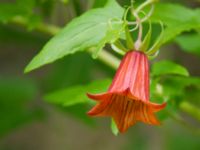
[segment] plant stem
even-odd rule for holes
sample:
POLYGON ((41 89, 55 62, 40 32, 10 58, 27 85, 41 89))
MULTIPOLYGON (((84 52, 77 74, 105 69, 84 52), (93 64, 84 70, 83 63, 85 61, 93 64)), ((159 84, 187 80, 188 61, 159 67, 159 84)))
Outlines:
MULTIPOLYGON (((43 23, 38 24, 35 28, 36 30, 41 32, 44 33, 48 34, 52 36, 56 34, 60 31, 60 28, 56 26, 43 23)), ((19 16, 17 17, 16 17, 12 19, 12 23, 25 27, 28 27, 28 21, 24 18, 19 16)))
MULTIPOLYGON (((104 50, 103 50, 99 53, 98 58, 98 59, 107 65, 114 69, 117 69, 120 62, 120 60, 119 59, 108 52, 104 50)), ((41 32, 44 33, 48 34, 52 36, 56 35, 61 29, 61 28, 54 25, 47 24, 43 23, 38 24, 35 28, 36 30, 41 32)), ((28 27, 28 23, 27 20, 22 17, 15 17, 14 19, 13 17, 12 23, 16 24, 21 26, 28 27)), ((92 52, 92 50, 88 50, 87 52, 91 54, 92 52)))
MULTIPOLYGON (((98 59, 107 65, 116 70, 118 68, 120 61, 119 59, 108 52, 104 50, 103 50, 99 53, 98 58, 98 59)), ((195 118, 200 121, 200 109, 193 105, 188 102, 185 101, 181 103, 180 106, 179 106, 182 111, 186 112, 195 118)), ((40 23, 34 28, 38 31, 48 34, 52 36, 56 35, 61 29, 62 28, 53 25, 42 23, 40 23)), ((13 17, 12 23, 16 24, 21 26, 28 27, 28 21, 25 19, 21 17, 15 17, 14 19, 13 17)), ((147 0, 146 4, 143 4, 143 6, 140 6, 139 9, 141 9, 146 6, 148 1, 147 0)), ((91 54, 92 53, 92 49, 86 51, 91 54)))
POLYGON ((198 120, 199 122, 200 120, 200 109, 197 107, 188 102, 184 101, 185 102, 180 103, 179 108, 183 111, 187 113, 193 117, 194 118, 198 120))
POLYGON ((104 63, 111 67, 112 68, 116 70, 118 67, 120 63, 120 60, 119 59, 108 52, 104 50, 102 50, 99 54, 99 60, 100 60, 104 63))
POLYGON ((141 20, 137 13, 134 12, 134 9, 131 10, 131 11, 133 15, 136 19, 136 21, 138 25, 139 30, 138 31, 138 37, 135 43, 135 49, 138 50, 139 50, 139 49, 141 46, 142 40, 143 28, 141 20))

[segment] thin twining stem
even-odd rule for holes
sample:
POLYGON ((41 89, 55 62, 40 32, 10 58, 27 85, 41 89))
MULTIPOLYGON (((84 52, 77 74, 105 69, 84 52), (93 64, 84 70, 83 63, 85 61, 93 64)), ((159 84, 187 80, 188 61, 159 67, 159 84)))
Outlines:
POLYGON ((136 10, 136 13, 138 13, 143 10, 146 6, 150 5, 158 1, 159 0, 147 0, 139 6, 136 10))
POLYGON ((142 40, 143 28, 140 17, 139 16, 134 10, 133 8, 131 11, 131 12, 136 19, 136 21, 138 25, 139 30, 138 33, 138 37, 135 43, 135 46, 136 50, 139 50, 140 46, 141 46, 142 40))
MULTIPOLYGON (((141 24, 142 23, 148 20, 152 15, 154 11, 155 6, 153 5, 151 5, 151 7, 150 11, 146 14, 144 18, 140 19, 141 24)), ((128 25, 136 25, 139 23, 136 21, 132 22, 128 21, 128 25)), ((142 12, 144 11, 141 11, 138 13, 142 12)), ((144 14, 144 13, 143 12, 143 14, 144 14)))

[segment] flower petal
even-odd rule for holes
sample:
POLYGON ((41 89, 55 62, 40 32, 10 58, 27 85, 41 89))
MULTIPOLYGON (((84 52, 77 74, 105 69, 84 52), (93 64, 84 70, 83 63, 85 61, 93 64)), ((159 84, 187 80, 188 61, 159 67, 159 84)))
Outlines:
POLYGON ((91 109, 88 113, 91 116, 112 116, 115 121, 120 132, 125 132, 129 127, 133 125, 137 122, 143 122, 149 124, 155 125, 159 125, 160 124, 156 117, 153 110, 158 108, 156 107, 160 105, 155 105, 151 103, 147 103, 140 100, 135 100, 130 98, 125 95, 121 95, 117 93, 118 94, 110 94, 104 95, 105 99, 101 99, 97 105, 91 109), (156 106, 155 108, 153 107, 156 106))
POLYGON ((98 101, 105 99, 107 99, 108 94, 107 93, 97 94, 93 94, 87 93, 87 95, 90 99, 98 101))

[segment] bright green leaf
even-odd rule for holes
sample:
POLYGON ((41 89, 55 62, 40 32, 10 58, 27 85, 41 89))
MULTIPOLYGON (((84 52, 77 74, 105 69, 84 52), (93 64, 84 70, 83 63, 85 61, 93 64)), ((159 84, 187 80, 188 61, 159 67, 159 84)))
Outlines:
POLYGON ((158 3, 155 8, 153 15, 151 16, 151 20, 155 22, 157 22, 162 21, 165 25, 169 26, 180 25, 183 23, 185 23, 189 24, 196 23, 193 25, 196 25, 200 23, 199 13, 199 9, 191 9, 186 7, 179 4, 169 3, 158 3))
POLYGON ((160 43, 160 44, 164 44, 173 39, 178 35, 182 33, 182 32, 189 31, 195 29, 199 29, 200 27, 200 16, 199 18, 200 13, 199 9, 192 10, 192 9, 182 6, 178 4, 162 3, 158 4, 157 4, 153 15, 152 15, 151 19, 153 22, 157 22, 157 23, 161 21, 167 26, 164 32, 164 34, 160 43))
POLYGON ((112 132, 116 137, 118 135, 119 131, 116 124, 114 120, 112 118, 111 123, 111 128, 112 132))
POLYGON ((105 45, 107 43, 111 43, 109 44, 115 43, 116 40, 119 39, 120 36, 124 28, 124 25, 117 20, 116 19, 116 24, 111 23, 115 21, 110 21, 108 24, 108 32, 107 30, 105 38, 102 39, 97 46, 96 50, 94 50, 93 58, 96 58, 97 57, 99 53, 105 45))
POLYGON ((104 92, 106 91, 108 86, 110 82, 110 80, 99 80, 101 81, 96 81, 91 83, 91 84, 83 86, 76 86, 72 87, 62 90, 48 94, 45 96, 45 100, 51 103, 56 104, 60 104, 64 106, 71 106, 73 105, 86 103, 90 102, 86 95, 86 93, 97 93, 104 92))
POLYGON ((94 9, 87 12, 81 16, 75 19, 70 23, 57 35, 53 38, 47 43, 39 54, 33 58, 33 59, 26 68, 24 72, 28 72, 41 66, 50 63, 67 55, 72 54, 78 51, 81 51, 86 50, 89 48, 97 46, 101 40, 105 38, 108 30, 109 29, 108 24, 110 20, 118 18, 118 19, 122 18, 123 12, 124 10, 114 1, 116 0, 110 0, 107 5, 103 8, 94 9))
POLYGON ((200 34, 195 33, 197 34, 192 34, 182 35, 176 38, 175 41, 178 45, 179 44, 182 49, 183 50, 187 52, 195 54, 199 56, 200 58, 200 34))
POLYGON ((164 44, 175 38, 183 32, 188 32, 194 29, 200 28, 200 22, 199 24, 195 24, 191 23, 192 24, 187 23, 185 24, 174 25, 173 27, 168 27, 164 30, 162 39, 161 40, 161 44, 164 44))
POLYGON ((156 62, 152 67, 152 75, 155 76, 163 75, 168 74, 172 74, 185 76, 189 76, 189 71, 188 73, 187 69, 182 66, 170 61, 164 60, 165 61, 156 62))
POLYGON ((102 7, 109 1, 107 0, 92 0, 94 1, 93 8, 97 8, 102 7))

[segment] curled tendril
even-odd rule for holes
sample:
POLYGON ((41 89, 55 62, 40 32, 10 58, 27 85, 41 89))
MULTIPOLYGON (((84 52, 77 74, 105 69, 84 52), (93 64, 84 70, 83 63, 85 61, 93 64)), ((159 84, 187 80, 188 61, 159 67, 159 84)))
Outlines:
POLYGON ((112 18, 108 20, 108 24, 111 29, 113 29, 113 27, 112 23, 114 22, 116 24, 123 24, 125 22, 118 18, 112 18))
POLYGON ((129 30, 131 32, 135 31, 136 30, 139 28, 139 24, 137 23, 135 27, 129 30))
MULTIPOLYGON (((150 11, 146 14, 145 13, 145 17, 141 19, 141 22, 144 22, 148 20, 152 15, 154 11, 155 7, 154 5, 151 5, 151 7, 150 11)), ((142 10, 141 12, 143 12, 142 10)))
POLYGON ((119 33, 120 33, 124 32, 123 28, 124 29, 126 25, 125 22, 118 18, 112 18, 108 20, 109 31, 110 29, 111 31, 116 29, 114 27, 113 25, 116 24, 122 24, 122 28, 121 26, 119 33))
POLYGON ((146 21, 150 18, 153 13, 154 9, 154 5, 152 3, 150 11, 147 13, 145 13, 145 12, 141 10, 142 11, 137 12, 134 10, 133 5, 134 1, 133 3, 132 1, 131 6, 129 6, 126 10, 124 14, 123 20, 125 21, 127 22, 128 25, 134 25, 136 26, 131 29, 128 31, 132 32, 138 29, 140 30, 139 39, 143 37, 141 37, 142 35, 141 36, 142 32, 141 34, 142 27, 142 23, 146 21), (130 11, 130 9, 133 15, 134 17, 135 15, 136 21, 131 21, 133 22, 129 21, 127 21, 125 20, 127 20, 128 12, 130 11), (140 18, 139 15, 141 12, 144 16, 144 18, 140 18))
POLYGON ((124 21, 128 20, 127 19, 128 13, 132 7, 133 6, 128 6, 124 13, 123 18, 124 21))
MULTIPOLYGON (((151 8, 149 12, 147 13, 146 13, 143 11, 139 11, 138 14, 141 13, 143 13, 145 17, 140 19, 141 24, 142 23, 148 20, 152 15, 155 7, 153 6, 155 5, 151 5, 151 8)), ((137 23, 137 21, 131 22, 129 20, 128 24, 131 25, 136 25, 137 23)), ((128 9, 128 11, 129 11, 129 10, 128 9)))
MULTIPOLYGON (((133 4, 134 4, 135 1, 133 0, 131 0, 131 6, 127 6, 127 7, 124 13, 123 18, 122 20, 118 18, 113 18, 108 21, 109 26, 112 30, 114 22, 116 25, 117 23, 122 24, 123 22, 123 25, 128 27, 127 29, 129 29, 126 31, 132 32, 136 30, 138 30, 138 37, 134 45, 135 45, 136 50, 140 48, 142 44, 143 29, 143 25, 142 23, 148 20, 152 14, 154 10, 154 6, 155 5, 151 4, 151 8, 148 13, 146 13, 141 9, 135 9, 133 4), (136 21, 130 21, 128 20, 128 16, 129 12, 134 16, 135 20, 136 21), (133 27, 129 27, 130 26, 134 26, 133 27), (139 15, 142 14, 144 15, 139 15), (142 16, 144 17, 139 17, 142 16)), ((114 47, 116 46, 114 43, 114 47)))
POLYGON ((141 20, 138 14, 139 13, 136 13, 132 8, 131 12, 132 14, 136 19, 136 21, 138 25, 138 37, 135 43, 135 49, 138 50, 139 50, 140 45, 141 47, 142 40, 143 28, 143 24, 142 26, 141 20))
POLYGON ((157 57, 160 51, 161 50, 157 50, 153 55, 148 55, 148 58, 151 60, 157 57))
POLYGON ((118 41, 114 42, 116 43, 111 44, 111 48, 116 52, 121 55, 125 55, 125 54, 128 50, 118 41))

